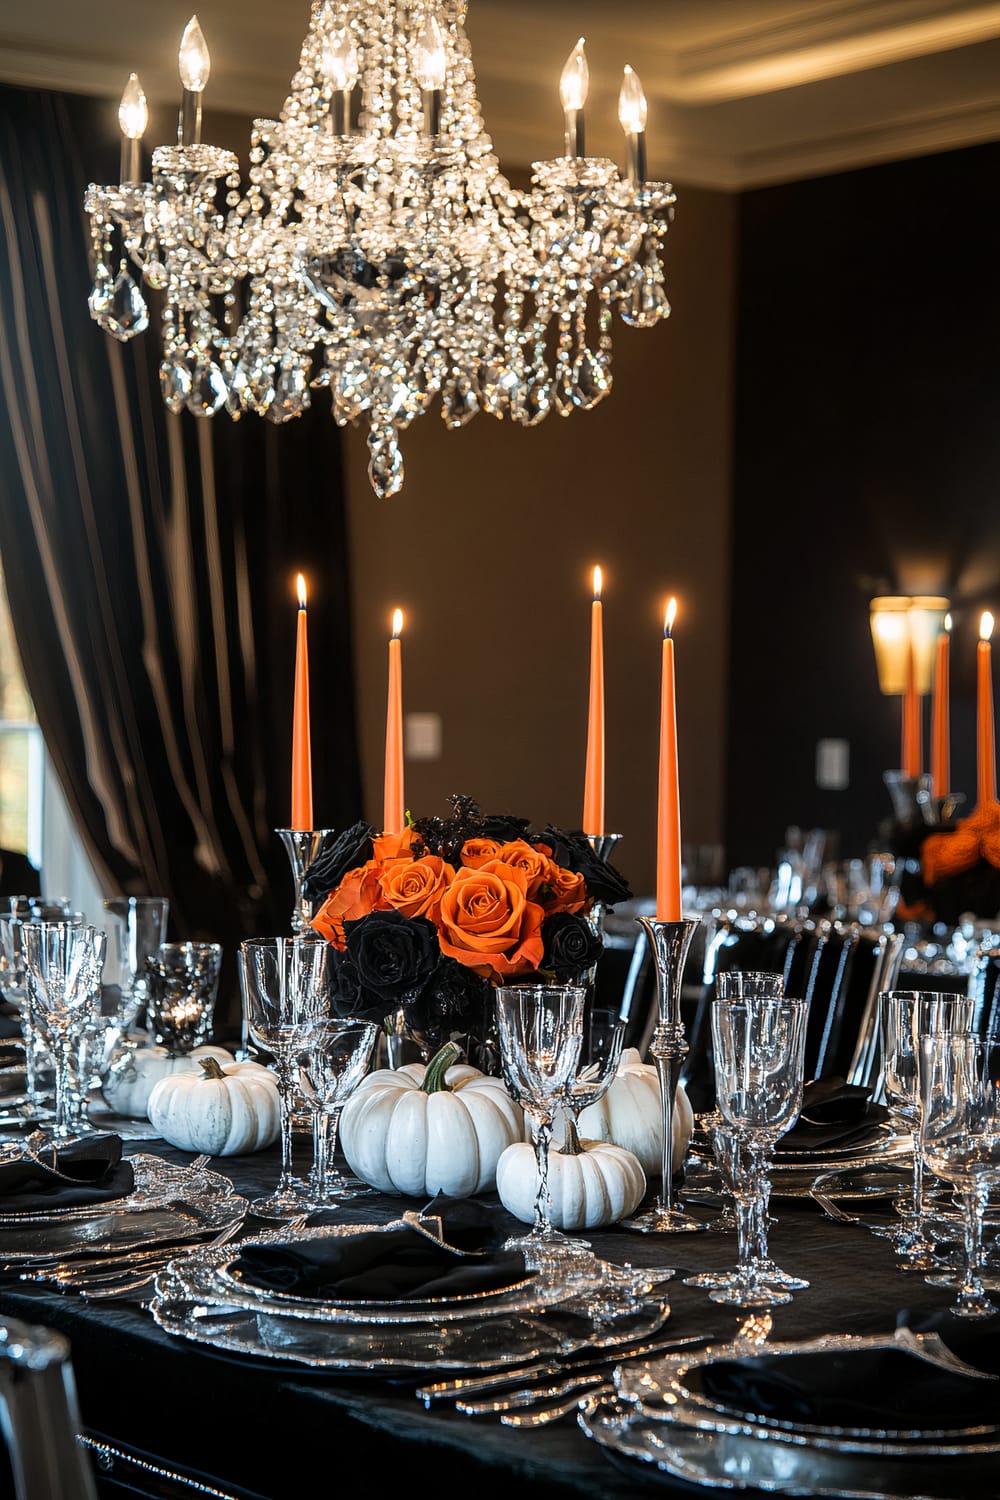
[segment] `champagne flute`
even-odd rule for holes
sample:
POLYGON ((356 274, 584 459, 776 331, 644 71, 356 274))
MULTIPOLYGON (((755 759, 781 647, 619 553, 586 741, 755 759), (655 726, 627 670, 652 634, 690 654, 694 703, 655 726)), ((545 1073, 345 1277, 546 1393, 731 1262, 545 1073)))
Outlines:
POLYGON ((807 1006, 804 1000, 784 998, 716 1002, 711 1011, 717 1102, 724 1119, 736 1132, 740 1147, 740 1165, 736 1180, 736 1202, 740 1228, 738 1266, 726 1285, 710 1290, 712 1300, 731 1305, 757 1307, 775 1305, 791 1301, 791 1290, 763 1278, 760 1265, 767 1260, 766 1220, 763 1211, 768 1156, 777 1140, 796 1122, 802 1103, 807 1006))
POLYGON ((987 1317, 1000 1310, 986 1295, 981 1279, 983 1217, 990 1189, 1000 1183, 1000 1087, 992 1069, 996 1045, 965 1035, 937 1035, 920 1038, 920 1086, 921 1098, 920 1145, 928 1167, 952 1186, 962 1206, 964 1219, 964 1271, 958 1284, 958 1298, 950 1311, 959 1318, 987 1317))
POLYGON ((95 998, 100 992, 100 981, 106 950, 106 933, 68 920, 24 923, 21 932, 26 989, 32 1024, 40 1027, 50 1046, 55 1061, 55 1117, 46 1129, 59 1144, 93 1132, 87 1115, 85 1093, 81 1085, 81 1048, 95 998))
POLYGON ((328 1013, 334 974, 331 945, 317 940, 281 937, 241 942, 239 957, 240 983, 249 1032, 253 1040, 273 1057, 281 1104, 281 1173, 274 1193, 252 1201, 250 1207, 258 1216, 282 1220, 299 1216, 309 1204, 305 1186, 294 1177, 292 1167, 292 1118, 295 1105, 297 1075, 296 1062, 309 1023, 328 1013))
POLYGON ((343 1198, 356 1196, 364 1184, 341 1175, 333 1165, 340 1114, 349 1096, 368 1070, 380 1029, 377 1023, 353 1018, 325 1018, 308 1022, 303 1030, 298 1058, 299 1077, 302 1093, 314 1117, 314 1157, 309 1186, 309 1200, 316 1209, 338 1207, 343 1198))
POLYGON ((529 985, 497 986, 496 995, 497 1024, 503 1071, 509 1089, 532 1119, 537 1178, 533 1228, 528 1234, 508 1241, 508 1248, 522 1250, 528 1264, 538 1266, 570 1249, 563 1234, 551 1224, 549 1213, 548 1158, 555 1112, 577 1071, 582 1039, 582 1022, 586 988, 579 985, 529 985))
MULTIPOLYGON (((563 1102, 565 1121, 564 1143, 560 1149, 567 1154, 578 1154, 582 1149, 579 1131, 580 1116, 585 1109, 599 1102, 608 1091, 617 1073, 622 1053, 626 1027, 626 1022, 618 1012, 594 1009, 585 1023, 580 1055, 582 1066, 568 1085, 563 1102)), ((588 1252, 592 1248, 589 1241, 581 1237, 565 1236, 565 1245, 588 1252)))
POLYGON ((906 1269, 931 1270, 936 1266, 933 1243, 924 1232, 923 1165, 920 1137, 922 1105, 919 1077, 920 1039, 923 1035, 950 1036, 966 1034, 971 1024, 974 1004, 972 998, 933 991, 883 991, 879 996, 879 1015, 883 1054, 883 1092, 895 1126, 912 1135, 913 1145, 910 1203, 898 1207, 902 1222, 887 1232, 906 1269))

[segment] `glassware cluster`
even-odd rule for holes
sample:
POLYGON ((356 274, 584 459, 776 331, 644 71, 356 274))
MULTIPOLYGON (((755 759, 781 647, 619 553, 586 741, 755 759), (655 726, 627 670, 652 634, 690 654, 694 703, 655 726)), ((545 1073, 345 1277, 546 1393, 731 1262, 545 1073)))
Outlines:
POLYGON ((163 293, 161 386, 167 407, 200 415, 258 413, 279 424, 304 412, 318 387, 328 387, 337 423, 367 422, 370 482, 381 497, 399 492, 404 476, 398 435, 439 396, 445 426, 460 429, 479 411, 532 427, 550 413, 592 408, 612 389, 612 313, 634 327, 652 327, 668 314, 660 252, 676 200, 670 184, 645 180, 646 100, 635 72, 626 67, 618 105, 628 158, 624 175, 610 159, 585 156, 582 124, 590 74, 582 38, 568 59, 561 81, 567 154, 533 164, 531 188, 515 190, 502 174, 480 111, 462 0, 316 0, 291 89, 278 118, 253 121, 248 186, 243 188, 236 154, 200 141, 201 99, 210 74, 210 57, 196 18, 184 32, 179 59, 184 88, 178 144, 154 149, 150 182, 141 181, 140 148, 147 117, 145 94, 133 73, 118 112, 124 136, 120 185, 87 187, 95 277, 88 305, 99 326, 122 341, 146 330, 150 313, 139 283, 163 293))

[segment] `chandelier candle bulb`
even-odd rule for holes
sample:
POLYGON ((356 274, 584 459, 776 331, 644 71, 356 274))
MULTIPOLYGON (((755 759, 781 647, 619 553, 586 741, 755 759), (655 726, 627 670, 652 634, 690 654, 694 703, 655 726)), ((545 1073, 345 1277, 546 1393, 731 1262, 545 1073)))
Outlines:
POLYGON ((677 609, 676 600, 672 597, 667 606, 662 644, 659 755, 656 920, 666 922, 681 921, 681 847, 674 646, 672 631, 677 609))
POLYGON ((585 52, 585 39, 581 37, 566 61, 560 79, 560 96, 565 118, 565 154, 567 158, 579 158, 585 156, 584 106, 589 88, 589 68, 585 52))
POLYGON ((915 656, 911 641, 908 652, 906 689, 903 696, 902 713, 902 771, 907 778, 915 780, 921 775, 922 748, 921 719, 921 702, 917 689, 915 656))
POLYGON ((626 173, 629 185, 636 189, 646 180, 646 129, 647 103, 645 94, 638 76, 630 66, 625 66, 619 98, 618 110, 619 120, 626 137, 627 160, 626 173))
POLYGON ((350 101, 359 73, 358 53, 347 31, 340 29, 331 35, 322 53, 321 69, 331 89, 331 106, 327 121, 329 133, 339 136, 346 136, 352 134, 350 101))
POLYGON ((202 105, 201 97, 209 79, 211 68, 210 55, 196 14, 187 23, 182 36, 178 58, 179 73, 183 88, 178 135, 179 145, 186 146, 200 144, 201 138, 202 105))
POLYGON ((138 75, 132 72, 123 92, 119 107, 118 117, 123 136, 120 161, 121 181, 123 185, 135 185, 141 182, 141 140, 148 123, 148 111, 147 100, 138 75))
POLYGON ((298 606, 294 688, 291 805, 291 829, 298 831, 309 831, 313 826, 310 716, 309 711, 309 683, 306 590, 305 580, 301 572, 297 577, 298 606))
POLYGON ((387 710, 385 752, 383 833, 401 834, 405 827, 405 813, 403 748, 401 658, 401 634, 403 623, 403 613, 397 608, 393 614, 392 634, 389 644, 387 710))
POLYGON ((951 615, 946 615, 943 628, 937 637, 932 712, 931 736, 932 740, 931 757, 932 796, 936 799, 946 798, 950 790, 950 642, 951 615))
POLYGON ((417 38, 414 48, 414 71, 422 93, 423 130, 426 136, 435 137, 440 133, 442 92, 446 82, 446 55, 443 36, 437 18, 431 13, 425 22, 417 38))
POLYGON ((601 836, 605 829, 605 712, 602 589, 602 569, 598 566, 593 571, 593 597, 591 613, 591 636, 588 720, 583 817, 583 831, 590 836, 601 836))
POLYGON ((981 615, 980 638, 977 649, 977 779, 978 807, 983 808, 996 799, 995 732, 993 698, 991 652, 991 638, 994 626, 994 616, 988 610, 981 615))

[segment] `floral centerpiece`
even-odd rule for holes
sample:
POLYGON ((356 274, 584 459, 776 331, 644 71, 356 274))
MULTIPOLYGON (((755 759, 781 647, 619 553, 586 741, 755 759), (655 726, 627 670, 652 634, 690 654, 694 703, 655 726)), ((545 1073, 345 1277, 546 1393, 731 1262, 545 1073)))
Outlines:
POLYGON ((483 815, 474 799, 455 796, 450 817, 417 819, 400 834, 380 834, 365 822, 328 837, 305 876, 302 892, 317 906, 311 926, 338 951, 339 1004, 353 1013, 383 1021, 401 1011, 406 1026, 432 1047, 458 1032, 485 1046, 493 1024, 492 986, 513 981, 577 983, 590 973, 601 952, 600 911, 630 897, 629 885, 615 868, 597 855, 585 834, 552 828, 532 829, 527 819, 505 815, 483 815))
POLYGON ((990 800, 976 807, 970 815, 940 829, 923 831, 913 850, 919 868, 905 874, 901 883, 901 900, 896 912, 902 919, 955 927, 965 916, 994 921, 1000 911, 1000 803, 990 800))

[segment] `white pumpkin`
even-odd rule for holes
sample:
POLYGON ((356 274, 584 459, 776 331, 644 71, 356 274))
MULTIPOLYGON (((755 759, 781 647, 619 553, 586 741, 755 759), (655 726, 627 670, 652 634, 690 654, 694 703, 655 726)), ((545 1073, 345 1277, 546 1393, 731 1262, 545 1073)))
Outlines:
MULTIPOLYGON (((565 1230, 591 1229, 616 1223, 636 1210, 646 1191, 646 1178, 638 1159, 631 1153, 614 1144, 581 1139, 578 1149, 551 1150, 548 1159, 549 1219, 554 1227, 565 1230)), ((533 1223, 538 1177, 534 1146, 520 1142, 504 1151, 497 1166, 497 1191, 505 1208, 524 1223, 533 1223)))
MULTIPOLYGON (((660 1093, 655 1065, 642 1063, 639 1049, 629 1048, 624 1050, 615 1078, 603 1099, 581 1111, 578 1123, 579 1134, 593 1140, 612 1142, 633 1153, 649 1176, 660 1177, 662 1135, 660 1093)), ((675 1096, 672 1161, 675 1173, 683 1163, 693 1132, 693 1112, 684 1087, 679 1084, 675 1096)))
POLYGON ((114 1059, 103 1081, 102 1090, 110 1111, 124 1117, 146 1119, 151 1091, 162 1078, 181 1073, 199 1074, 199 1058, 214 1056, 224 1063, 233 1061, 231 1054, 216 1046, 203 1046, 181 1056, 171 1056, 165 1047, 155 1046, 129 1046, 114 1059))
POLYGON ((346 1103, 340 1122, 340 1141, 349 1166, 364 1182, 386 1193, 428 1198, 440 1193, 461 1198, 494 1188, 498 1158, 509 1145, 523 1138, 523 1114, 501 1080, 466 1065, 449 1066, 460 1051, 450 1042, 425 1066, 416 1062, 395 1070, 379 1070, 364 1077, 346 1103))
POLYGON ((228 1067, 221 1067, 216 1057, 201 1057, 201 1072, 178 1072, 158 1080, 149 1097, 148 1117, 161 1137, 179 1149, 219 1156, 248 1154, 272 1144, 280 1132, 280 1097, 275 1076, 269 1069, 253 1061, 237 1062, 230 1057, 228 1067))

